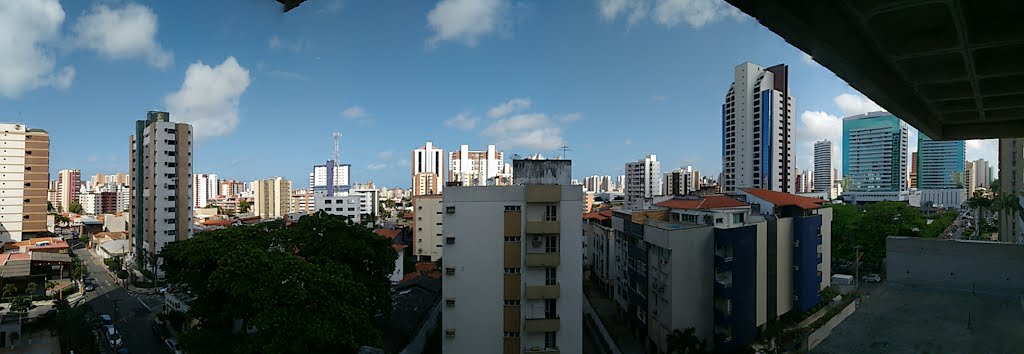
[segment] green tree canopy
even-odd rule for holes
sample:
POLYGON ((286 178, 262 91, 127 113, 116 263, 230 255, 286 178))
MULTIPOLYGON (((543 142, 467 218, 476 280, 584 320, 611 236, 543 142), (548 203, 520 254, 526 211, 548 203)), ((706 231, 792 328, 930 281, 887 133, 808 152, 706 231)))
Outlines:
POLYGON ((245 213, 249 212, 251 205, 247 200, 243 200, 239 202, 239 213, 245 213))
POLYGON ((166 245, 161 254, 168 280, 187 289, 196 297, 186 315, 198 323, 182 337, 182 343, 188 352, 259 353, 351 352, 363 345, 381 345, 381 332, 373 325, 376 314, 391 314, 391 301, 388 277, 394 270, 397 255, 390 247, 391 241, 362 226, 349 226, 344 218, 320 212, 303 218, 288 227, 281 221, 234 227, 202 233, 190 239, 166 245), (255 328, 259 334, 235 333, 233 322, 241 320, 242 328, 255 328))
POLYGON ((72 213, 81 214, 83 210, 82 205, 78 202, 72 202, 69 206, 68 211, 72 213))
POLYGON ((707 341, 701 339, 696 336, 694 327, 689 327, 682 331, 678 329, 671 332, 666 338, 667 352, 670 354, 698 354, 711 353, 707 341))
POLYGON ((885 238, 891 236, 909 236, 916 237, 921 236, 926 223, 918 210, 908 204, 885 201, 862 207, 846 205, 829 205, 833 210, 832 235, 832 246, 833 258, 839 260, 854 261, 856 252, 856 247, 860 247, 863 253, 862 262, 862 270, 880 269, 882 261, 885 255, 885 238))

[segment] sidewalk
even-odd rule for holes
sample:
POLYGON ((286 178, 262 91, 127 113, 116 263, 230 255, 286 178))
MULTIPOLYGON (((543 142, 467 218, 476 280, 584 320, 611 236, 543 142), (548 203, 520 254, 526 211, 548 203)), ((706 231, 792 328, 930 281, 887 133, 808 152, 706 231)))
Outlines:
POLYGON ((602 291, 593 286, 592 282, 584 281, 584 294, 612 338, 619 350, 623 353, 645 353, 644 345, 635 341, 632 337, 632 332, 624 320, 618 317, 618 306, 613 300, 608 298, 602 291))

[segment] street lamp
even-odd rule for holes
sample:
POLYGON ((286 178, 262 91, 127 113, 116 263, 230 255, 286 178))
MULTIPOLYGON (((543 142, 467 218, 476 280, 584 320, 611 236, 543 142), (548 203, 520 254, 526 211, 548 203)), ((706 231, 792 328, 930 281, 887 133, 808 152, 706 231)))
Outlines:
POLYGON ((855 246, 855 284, 855 290, 859 291, 859 280, 860 282, 859 272, 860 260, 863 255, 862 251, 861 253, 862 246, 859 245, 855 246))

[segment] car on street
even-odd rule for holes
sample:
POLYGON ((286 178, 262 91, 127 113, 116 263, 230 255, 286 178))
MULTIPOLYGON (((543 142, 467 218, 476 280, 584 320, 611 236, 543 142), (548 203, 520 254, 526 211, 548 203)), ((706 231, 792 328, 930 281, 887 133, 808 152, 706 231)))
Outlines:
POLYGON ((99 320, 102 325, 106 327, 112 327, 113 325, 112 317, 110 315, 104 314, 99 315, 99 320))
POLYGON ((862 281, 866 282, 875 283, 880 282, 881 278, 879 274, 869 274, 862 277, 862 281))
POLYGON ((95 286, 92 284, 87 284, 84 289, 86 292, 90 292, 95 290, 95 286))
POLYGON ((183 352, 182 348, 181 348, 176 340, 172 338, 173 339, 167 339, 166 338, 165 343, 167 347, 172 353, 177 354, 182 354, 183 352))
POLYGON ((107 328, 107 336, 108 342, 112 348, 119 348, 123 346, 123 341, 119 333, 112 327, 107 328))

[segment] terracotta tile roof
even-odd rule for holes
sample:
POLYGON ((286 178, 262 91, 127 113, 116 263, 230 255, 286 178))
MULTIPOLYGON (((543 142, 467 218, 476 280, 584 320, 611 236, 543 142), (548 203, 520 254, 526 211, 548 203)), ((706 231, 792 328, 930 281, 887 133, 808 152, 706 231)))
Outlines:
POLYGON ((664 201, 656 204, 657 206, 666 207, 672 209, 697 209, 695 210, 708 209, 731 208, 749 206, 749 204, 724 195, 711 195, 696 199, 673 199, 664 201))
POLYGON ((792 194, 767 190, 752 188, 741 188, 742 191, 776 205, 777 207, 782 206, 796 206, 805 209, 817 209, 821 207, 821 204, 827 202, 826 200, 801 196, 792 194))
POLYGON ((417 262, 415 265, 417 272, 427 272, 435 270, 437 270, 437 266, 436 263, 430 262, 417 262))
POLYGON ((392 243, 391 248, 396 251, 401 251, 408 247, 408 245, 400 244, 393 244, 392 243))
POLYGON ((201 222, 201 225, 206 226, 230 226, 232 225, 236 222, 232 220, 208 220, 201 222))
POLYGON ((373 232, 376 234, 387 238, 393 240, 401 234, 401 230, 397 229, 378 229, 373 232))
POLYGON ((608 218, 610 217, 601 214, 600 212, 593 212, 589 213, 583 214, 583 219, 587 220, 592 219, 601 221, 610 219, 608 218))
POLYGON ((407 212, 402 214, 402 218, 410 220, 414 218, 414 214, 410 212, 407 212))
POLYGON ((29 253, 11 253, 8 259, 9 261, 22 260, 30 260, 31 258, 31 254, 29 253))
POLYGON ((104 237, 112 239, 125 239, 127 236, 127 232, 101 232, 94 234, 94 237, 104 237))

